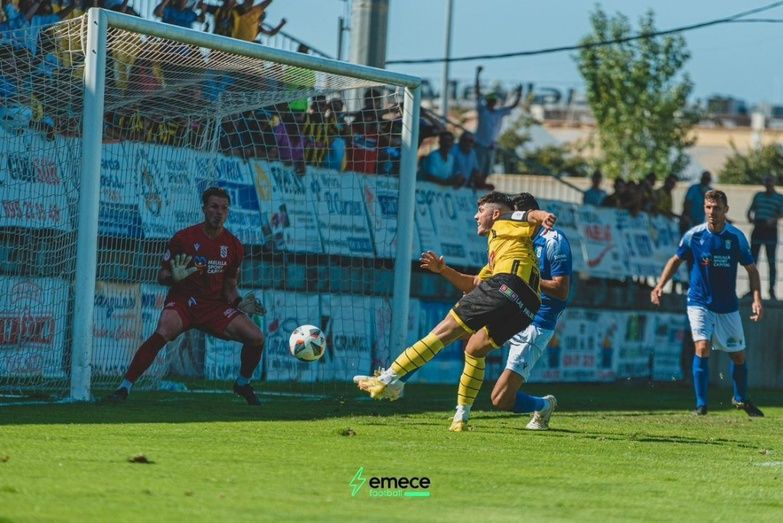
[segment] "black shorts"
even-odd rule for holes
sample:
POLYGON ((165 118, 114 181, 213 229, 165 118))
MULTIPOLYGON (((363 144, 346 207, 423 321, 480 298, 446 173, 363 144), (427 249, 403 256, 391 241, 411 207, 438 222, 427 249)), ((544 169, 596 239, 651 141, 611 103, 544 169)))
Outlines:
POLYGON ((473 332, 485 327, 497 348, 531 324, 540 306, 540 298, 535 291, 516 275, 508 274, 498 274, 482 282, 474 289, 463 296, 451 310, 450 314, 464 327, 473 332))

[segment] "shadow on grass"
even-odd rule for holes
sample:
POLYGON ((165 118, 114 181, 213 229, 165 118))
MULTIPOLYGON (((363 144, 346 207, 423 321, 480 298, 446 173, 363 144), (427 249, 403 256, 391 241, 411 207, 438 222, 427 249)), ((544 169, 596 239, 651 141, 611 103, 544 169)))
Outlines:
MULTIPOLYGON (((229 392, 230 384, 210 382, 190 382, 187 387, 203 393, 148 392, 134 391, 126 402, 119 404, 102 403, 49 404, 0 407, 0 425, 51 424, 75 423, 82 424, 121 423, 165 423, 316 420, 359 416, 370 418, 443 412, 444 421, 454 409, 456 386, 410 384, 403 399, 394 403, 369 401, 349 383, 307 384, 260 383, 256 386, 263 404, 259 407, 248 406, 239 398, 229 392)), ((526 386, 526 392, 538 395, 552 393, 558 397, 558 414, 622 416, 676 415, 680 412, 684 414, 691 408, 692 394, 690 388, 677 384, 623 383, 612 384, 541 384, 526 386)), ((783 396, 777 391, 755 391, 754 399, 762 407, 783 407, 783 396)), ((713 401, 711 412, 729 408, 730 391, 726 389, 710 390, 713 401)), ((475 410, 492 411, 489 399, 490 384, 486 384, 475 405, 475 410)), ((103 398, 110 391, 96 391, 96 395, 103 398)), ((495 412, 496 418, 507 415, 495 412)), ((590 434, 577 432, 586 437, 590 434)))

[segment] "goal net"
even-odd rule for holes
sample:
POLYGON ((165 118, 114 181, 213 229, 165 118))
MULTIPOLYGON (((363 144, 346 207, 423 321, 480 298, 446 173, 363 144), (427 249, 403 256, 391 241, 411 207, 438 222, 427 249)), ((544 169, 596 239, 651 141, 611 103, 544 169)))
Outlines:
MULTIPOLYGON (((232 197, 226 228, 241 240, 246 252, 240 275, 240 294, 254 290, 269 312, 256 320, 268 340, 255 378, 269 382, 326 383, 344 381, 389 361, 393 336, 399 336, 404 322, 393 310, 405 310, 411 261, 411 245, 401 245, 397 237, 411 237, 402 206, 412 207, 415 159, 418 106, 416 78, 286 52, 93 9, 90 14, 48 26, 34 26, 0 34, 0 393, 6 398, 33 393, 79 398, 117 385, 139 345, 154 331, 167 289, 155 280, 167 242, 176 231, 203 221, 201 194, 207 187, 223 187, 232 197), (328 352, 318 363, 300 363, 287 352, 290 332, 300 323, 321 326, 328 339, 328 352), (106 22, 105 55, 101 51, 100 30, 106 22), (87 38, 91 25, 98 36, 87 38)), ((165 346, 138 386, 154 387, 169 375, 220 380, 233 379, 238 373, 240 345, 191 330, 165 346)))

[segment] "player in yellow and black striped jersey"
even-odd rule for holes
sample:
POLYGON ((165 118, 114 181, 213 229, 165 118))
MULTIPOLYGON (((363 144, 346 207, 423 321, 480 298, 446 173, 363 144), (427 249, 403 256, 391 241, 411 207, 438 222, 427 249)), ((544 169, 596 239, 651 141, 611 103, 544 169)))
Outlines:
POLYGON ((398 399, 404 385, 400 378, 424 365, 446 346, 457 340, 468 338, 465 350, 465 366, 458 390, 458 411, 450 430, 461 431, 465 429, 470 409, 483 381, 485 356, 491 350, 498 347, 531 323, 540 305, 538 262, 533 249, 532 240, 538 226, 553 227, 557 217, 545 211, 512 212, 510 199, 500 192, 491 192, 478 200, 478 210, 475 216, 478 235, 488 235, 488 263, 476 276, 459 273, 446 265, 442 258, 429 251, 422 254, 422 267, 442 275, 465 294, 434 329, 426 336, 401 353, 388 369, 373 377, 357 376, 353 380, 374 399, 398 399))

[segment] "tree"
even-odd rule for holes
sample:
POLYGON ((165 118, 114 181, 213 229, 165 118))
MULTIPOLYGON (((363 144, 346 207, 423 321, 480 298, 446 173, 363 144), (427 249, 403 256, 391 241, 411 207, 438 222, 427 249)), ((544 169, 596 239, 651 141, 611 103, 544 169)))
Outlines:
POLYGON ((775 144, 768 145, 750 151, 746 154, 740 153, 732 142, 733 154, 727 160, 719 174, 720 181, 724 183, 749 184, 761 185, 765 176, 770 175, 774 177, 776 185, 783 183, 783 146, 775 144))
MULTIPOLYGON (((660 178, 670 175, 679 175, 690 161, 684 150, 693 144, 694 138, 689 136, 689 131, 698 120, 698 114, 687 107, 687 100, 694 86, 687 74, 680 74, 683 66, 690 56, 683 37, 679 36, 651 36, 622 43, 582 48, 576 60, 586 84, 588 102, 596 120, 598 144, 602 153, 601 167, 605 174, 613 178, 620 176, 638 179, 652 171, 660 178)), ((593 32, 582 40, 581 44, 593 44, 598 42, 626 38, 632 35, 628 18, 621 14, 609 18, 599 6, 591 16, 593 32)), ((649 11, 639 19, 639 35, 652 35, 655 31, 653 11, 649 11)))
POLYGON ((513 122, 498 138, 498 160, 503 163, 505 173, 521 173, 543 175, 553 175, 586 176, 590 169, 588 162, 582 158, 572 146, 566 145, 549 145, 530 150, 526 147, 532 141, 529 130, 530 126, 539 123, 527 115, 523 114, 513 122))

